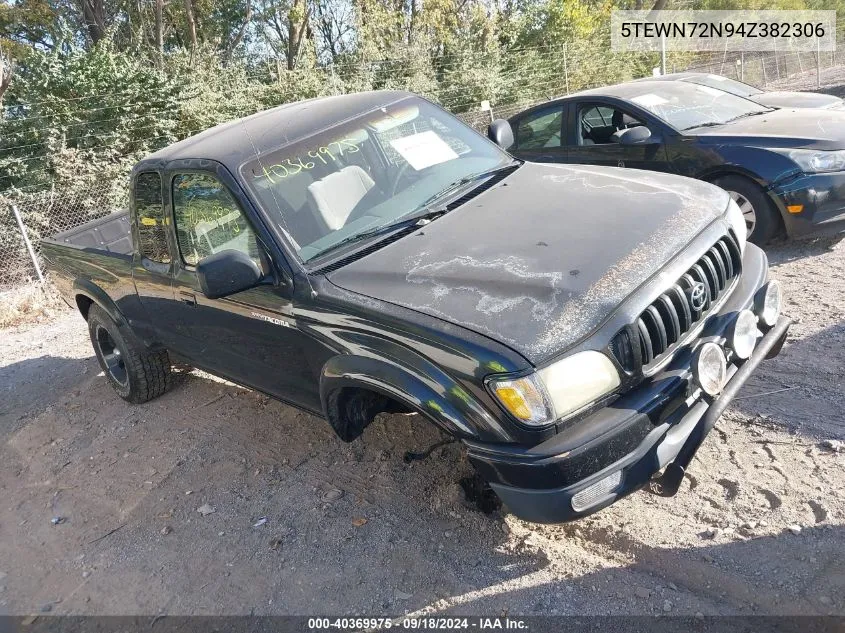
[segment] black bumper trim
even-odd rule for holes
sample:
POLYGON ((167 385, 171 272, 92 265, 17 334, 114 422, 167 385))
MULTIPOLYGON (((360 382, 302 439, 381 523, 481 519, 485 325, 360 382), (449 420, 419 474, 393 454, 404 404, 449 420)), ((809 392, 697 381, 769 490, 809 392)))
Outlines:
MULTIPOLYGON (((678 410, 649 432, 636 448, 617 461, 575 483, 555 488, 514 487, 491 480, 490 485, 512 512, 521 519, 541 523, 557 523, 575 520, 601 509, 651 482, 654 474, 660 470, 666 457, 658 455, 658 448, 671 430, 693 425, 676 455, 669 460, 667 471, 674 470, 673 463, 684 470, 709 432, 741 387, 760 363, 781 348, 791 321, 782 316, 758 343, 751 357, 734 372, 721 394, 709 403, 701 399, 690 407, 678 410), (617 471, 622 471, 622 481, 614 490, 594 500, 593 504, 581 511, 573 510, 572 499, 575 495, 617 471)), ((545 460, 555 459, 565 461, 570 455, 566 453, 545 460)), ((471 453, 469 458, 476 464, 471 453)), ((515 469, 519 465, 510 463, 515 469)), ((479 469, 483 477, 483 469, 479 469)))

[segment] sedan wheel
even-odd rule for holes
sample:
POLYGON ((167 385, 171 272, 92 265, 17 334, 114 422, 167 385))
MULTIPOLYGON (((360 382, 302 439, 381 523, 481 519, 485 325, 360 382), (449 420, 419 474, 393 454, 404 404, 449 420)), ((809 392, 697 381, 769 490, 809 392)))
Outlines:
POLYGON ((735 191, 728 191, 729 195, 736 203, 742 212, 745 222, 747 230, 746 237, 750 236, 754 230, 757 221, 756 213, 753 204, 744 196, 742 194, 735 191))
POLYGON ((730 174, 715 179, 713 183, 725 190, 737 205, 742 213, 746 227, 746 236, 749 241, 759 245, 767 244, 783 227, 779 212, 767 195, 757 183, 738 175, 730 174))

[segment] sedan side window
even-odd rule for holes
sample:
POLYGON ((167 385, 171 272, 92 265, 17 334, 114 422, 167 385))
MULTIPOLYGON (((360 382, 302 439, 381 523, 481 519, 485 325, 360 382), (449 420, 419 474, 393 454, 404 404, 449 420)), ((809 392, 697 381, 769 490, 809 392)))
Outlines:
POLYGON ((234 198, 222 183, 210 174, 198 173, 187 173, 174 176, 172 182, 172 194, 177 240, 183 263, 193 266, 209 255, 224 250, 238 250, 247 254, 263 268, 256 236, 234 198))
POLYGON ((608 144, 618 142, 618 133, 626 129, 644 125, 641 121, 619 109, 604 105, 581 105, 578 111, 578 141, 580 145, 608 144))
POLYGON ((563 106, 532 113, 522 118, 518 123, 517 128, 516 149, 523 150, 534 149, 557 148, 561 147, 561 133, 563 106))

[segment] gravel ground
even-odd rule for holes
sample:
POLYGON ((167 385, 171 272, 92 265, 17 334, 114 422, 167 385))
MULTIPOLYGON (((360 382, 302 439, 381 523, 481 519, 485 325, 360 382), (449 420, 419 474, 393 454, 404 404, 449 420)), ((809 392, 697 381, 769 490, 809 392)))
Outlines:
POLYGON ((562 526, 536 526, 503 512, 487 516, 467 506, 457 482, 469 469, 457 445, 448 445, 423 462, 404 464, 403 452, 427 447, 441 436, 430 424, 415 416, 382 416, 351 446, 339 441, 324 421, 198 372, 180 374, 168 394, 143 406, 128 406, 113 393, 96 365, 81 317, 68 311, 49 323, 1 331, 0 347, 0 614, 347 614, 396 615, 405 613, 518 614, 845 614, 845 453, 830 449, 830 440, 845 440, 845 244, 828 240, 771 247, 772 274, 785 284, 789 315, 797 319, 781 357, 764 364, 706 441, 679 495, 667 500, 642 491, 583 521, 562 526))

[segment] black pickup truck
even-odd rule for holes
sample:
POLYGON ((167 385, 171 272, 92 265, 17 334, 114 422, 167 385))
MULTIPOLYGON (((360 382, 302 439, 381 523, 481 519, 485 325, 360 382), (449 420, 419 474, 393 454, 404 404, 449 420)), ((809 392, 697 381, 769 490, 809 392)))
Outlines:
POLYGON ((132 171, 129 213, 115 214, 42 242, 55 285, 86 319, 97 359, 119 396, 139 404, 165 392, 171 363, 182 361, 326 418, 342 440, 354 441, 379 412, 413 412, 462 442, 477 472, 516 515, 535 522, 560 522, 587 515, 644 486, 666 495, 675 493, 698 446, 736 392, 763 359, 779 353, 790 322, 780 315, 781 291, 776 281, 769 281, 765 253, 746 241, 742 214, 724 190, 684 177, 611 168, 536 164, 518 161, 437 106, 406 92, 373 92, 292 103, 214 128, 146 157, 132 171))

